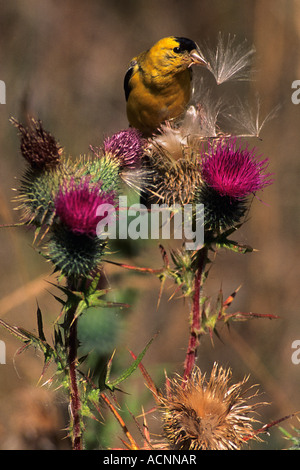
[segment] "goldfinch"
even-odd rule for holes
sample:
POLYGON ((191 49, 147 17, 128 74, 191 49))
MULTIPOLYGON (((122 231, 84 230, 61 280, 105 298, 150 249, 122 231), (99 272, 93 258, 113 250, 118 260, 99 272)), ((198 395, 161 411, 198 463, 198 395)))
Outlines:
POLYGON ((195 64, 207 66, 206 62, 201 56, 195 41, 182 37, 168 37, 160 40, 148 50, 141 53, 132 59, 124 79, 124 85, 127 115, 130 126, 137 128, 146 136, 150 136, 155 132, 162 122, 179 116, 184 110, 190 99, 191 91, 191 66, 195 64))

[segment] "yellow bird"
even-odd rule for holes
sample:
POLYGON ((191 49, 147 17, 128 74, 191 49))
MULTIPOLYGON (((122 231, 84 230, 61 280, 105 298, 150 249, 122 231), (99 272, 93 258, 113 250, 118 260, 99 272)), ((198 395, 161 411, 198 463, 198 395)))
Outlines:
POLYGON ((130 125, 138 129, 146 136, 151 136, 165 120, 177 117, 183 113, 191 95, 191 66, 195 64, 207 66, 206 61, 202 58, 195 42, 183 37, 168 37, 160 40, 151 48, 132 59, 124 79, 124 87, 127 104, 127 116, 130 125))

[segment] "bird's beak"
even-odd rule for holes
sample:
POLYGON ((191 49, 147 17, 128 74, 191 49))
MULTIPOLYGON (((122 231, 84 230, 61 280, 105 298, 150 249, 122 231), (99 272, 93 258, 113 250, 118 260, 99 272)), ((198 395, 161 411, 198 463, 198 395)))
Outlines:
POLYGON ((190 52, 190 56, 192 60, 192 62, 190 65, 190 66, 195 64, 198 65, 206 66, 207 68, 208 64, 207 62, 200 53, 199 50, 195 49, 190 52))

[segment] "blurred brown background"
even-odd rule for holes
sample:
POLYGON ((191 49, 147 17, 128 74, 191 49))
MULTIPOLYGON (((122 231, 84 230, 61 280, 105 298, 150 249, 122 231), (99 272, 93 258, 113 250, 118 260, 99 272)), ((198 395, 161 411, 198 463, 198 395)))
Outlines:
MULTIPOLYGON (((199 42, 216 42, 218 32, 234 34, 242 41, 246 38, 257 50, 255 62, 256 80, 250 84, 249 92, 260 94, 263 115, 279 104, 280 109, 276 117, 266 125, 261 134, 262 141, 253 140, 261 153, 268 157, 276 181, 253 203, 250 220, 237 236, 240 241, 255 247, 258 251, 249 255, 220 252, 210 277, 206 292, 215 296, 221 286, 225 296, 243 284, 231 309, 279 315, 279 320, 252 320, 220 329, 221 341, 215 337, 213 346, 206 337, 199 350, 199 367, 209 372, 214 361, 232 368, 234 380, 239 380, 250 373, 250 383, 258 383, 263 394, 262 399, 272 403, 262 411, 261 419, 265 423, 300 410, 300 366, 292 363, 292 341, 300 339, 299 302, 299 256, 300 106, 291 102, 291 83, 300 78, 300 0, 191 0, 187 1, 163 0, 117 0, 63 1, 13 0, 9 2, 0 1, 0 79, 6 83, 6 104, 0 104, 0 219, 2 224, 17 222, 18 214, 13 211, 12 190, 23 169, 16 132, 8 122, 10 115, 22 120, 27 112, 41 119, 46 129, 53 133, 69 154, 74 156, 87 152, 90 144, 99 145, 104 137, 127 126, 123 88, 123 76, 132 57, 162 37, 170 35, 185 36, 199 42)), ((0 330, 0 339, 6 343, 6 364, 0 364, 0 449, 43 449, 68 448, 68 440, 63 440, 66 415, 66 400, 59 392, 54 394, 46 386, 41 389, 36 387, 42 368, 42 356, 36 351, 30 350, 18 355, 21 344, 4 330, 0 330)), ((114 312, 115 325, 120 325, 114 344, 108 342, 107 355, 117 346, 117 360, 123 368, 130 363, 129 349, 139 353, 154 333, 161 332, 145 358, 145 366, 159 384, 165 371, 181 373, 188 337, 188 311, 182 300, 168 301, 172 286, 167 289, 158 312, 156 306, 160 282, 152 276, 139 276, 107 266, 107 274, 113 290, 129 291, 134 301, 129 313, 114 312)), ((51 269, 31 246, 32 234, 16 229, 2 229, 0 233, 1 272, 0 277, 0 317, 9 323, 36 331, 36 306, 38 301, 43 313, 46 333, 51 337, 51 325, 59 310, 49 291, 53 291, 45 281, 51 275, 51 269)), ((157 245, 137 245, 121 253, 119 260, 142 266, 160 267, 161 261, 157 245)), ((151 408, 151 400, 137 371, 124 388, 129 394, 125 400, 132 413, 140 413, 142 405, 151 408)), ((112 419, 104 432, 94 427, 88 436, 91 447, 120 445, 113 437, 122 433, 112 419)), ((274 428, 259 448, 280 449, 286 445, 279 430, 274 428)), ((282 425, 288 430, 299 423, 294 419, 282 425)), ((127 422, 132 426, 130 415, 127 422)))

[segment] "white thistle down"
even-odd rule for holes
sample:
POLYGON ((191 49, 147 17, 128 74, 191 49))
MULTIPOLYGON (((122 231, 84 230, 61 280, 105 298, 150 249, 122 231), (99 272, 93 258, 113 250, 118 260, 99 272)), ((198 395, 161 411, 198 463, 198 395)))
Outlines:
POLYGON ((236 44, 236 36, 228 36, 226 41, 220 32, 219 35, 216 50, 212 50, 209 46, 203 55, 208 64, 208 68, 214 76, 218 85, 229 80, 245 80, 249 79, 250 62, 252 57, 255 52, 255 48, 253 46, 249 47, 247 40, 240 44, 236 44))
POLYGON ((266 115, 262 119, 261 114, 261 104, 258 98, 257 101, 256 109, 250 106, 249 102, 240 100, 232 106, 232 110, 229 110, 225 116, 225 118, 235 127, 234 132, 241 137, 255 137, 260 138, 261 131, 267 122, 276 117, 276 115, 280 107, 279 105, 277 106, 266 115))

